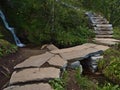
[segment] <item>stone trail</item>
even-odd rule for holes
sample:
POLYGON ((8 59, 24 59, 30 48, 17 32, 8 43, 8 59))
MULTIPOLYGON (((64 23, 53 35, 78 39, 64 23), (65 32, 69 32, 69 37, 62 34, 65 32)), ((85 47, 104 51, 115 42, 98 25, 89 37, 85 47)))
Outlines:
POLYGON ((92 26, 93 26, 96 37, 94 40, 98 44, 88 43, 69 48, 62 49, 58 49, 56 46, 52 45, 53 44, 47 45, 47 44, 42 47, 42 49, 46 48, 47 50, 47 52, 43 54, 34 56, 32 56, 21 63, 15 66, 14 69, 15 70, 12 75, 9 83, 8 87, 4 88, 4 90, 53 90, 49 83, 49 80, 57 78, 60 78, 61 76, 62 71, 65 70, 69 62, 71 68, 80 67, 81 69, 81 74, 82 72, 82 67, 80 63, 80 61, 89 57, 90 57, 90 61, 89 64, 93 71, 94 73, 95 69, 96 71, 97 65, 96 61, 102 58, 101 53, 109 48, 109 46, 103 46, 106 45, 113 45, 120 41, 112 38, 113 36, 113 28, 112 26, 106 19, 99 15, 96 15, 88 12, 85 14, 87 14, 90 20, 92 26), (97 45, 99 44, 103 44, 104 45, 97 45))
POLYGON ((113 28, 112 24, 109 24, 109 21, 106 21, 108 20, 103 17, 99 15, 95 14, 94 14, 91 12, 86 12, 86 14, 89 18, 90 22, 90 24, 94 29, 95 35, 96 33, 96 39, 95 37, 94 42, 98 43, 99 44, 109 45, 110 46, 115 44, 119 42, 120 42, 120 40, 113 39, 113 28))
POLYGON ((69 48, 63 49, 59 49, 53 45, 46 45, 41 48, 46 48, 49 50, 45 53, 40 55, 32 56, 21 63, 15 66, 14 68, 15 70, 12 75, 9 84, 10 85, 3 90, 53 90, 49 83, 49 80, 57 78, 60 78, 62 71, 60 70, 65 70, 66 66, 67 68, 68 63, 72 63, 71 64, 73 68, 76 64, 77 65, 81 66, 79 62, 79 61, 89 57, 93 56, 97 54, 101 54, 101 53, 109 48, 108 46, 99 45, 91 43, 87 43, 85 44, 69 48), (78 65, 77 63, 78 61, 78 65))

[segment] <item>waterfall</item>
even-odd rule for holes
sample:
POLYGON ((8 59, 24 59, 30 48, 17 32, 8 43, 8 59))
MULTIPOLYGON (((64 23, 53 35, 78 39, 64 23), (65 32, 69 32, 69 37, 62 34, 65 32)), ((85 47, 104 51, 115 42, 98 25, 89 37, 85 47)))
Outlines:
POLYGON ((5 16, 1 10, 0 11, 0 16, 5 26, 5 28, 11 32, 15 41, 16 45, 19 47, 24 47, 25 45, 21 43, 21 42, 17 36, 16 35, 14 31, 14 28, 9 26, 8 22, 6 20, 5 16))

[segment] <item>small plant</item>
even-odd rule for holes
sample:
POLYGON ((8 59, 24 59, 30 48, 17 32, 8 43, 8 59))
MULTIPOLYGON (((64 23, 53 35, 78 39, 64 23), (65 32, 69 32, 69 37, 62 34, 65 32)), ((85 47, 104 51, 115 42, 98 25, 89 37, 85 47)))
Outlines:
POLYGON ((106 84, 102 87, 97 90, 120 90, 119 85, 113 85, 109 83, 106 84))
POLYGON ((66 85, 68 78, 68 72, 66 71, 64 71, 62 77, 63 78, 59 78, 52 80, 49 81, 50 85, 55 89, 53 90, 65 90, 65 88, 67 84, 66 85))
POLYGON ((2 39, 0 39, 0 57, 13 53, 15 53, 17 50, 17 46, 14 45, 9 43, 9 42, 2 39))
POLYGON ((78 84, 81 89, 82 90, 97 90, 98 88, 98 86, 87 78, 88 77, 84 77, 80 75, 80 70, 78 69, 80 68, 76 69, 76 72, 75 77, 78 84))
POLYGON ((114 37, 114 38, 119 39, 120 39, 120 27, 116 27, 112 30, 114 30, 114 35, 113 33, 114 37))
POLYGON ((64 87, 64 83, 61 79, 57 78, 59 79, 50 80, 49 82, 54 89, 55 90, 66 90, 64 89, 65 85, 64 87))
POLYGON ((98 68, 101 72, 102 70, 102 72, 106 77, 114 82, 119 84, 120 78, 120 52, 118 48, 117 50, 118 47, 117 46, 120 46, 118 45, 115 46, 117 47, 114 46, 113 48, 109 49, 108 50, 104 52, 104 57, 102 61, 101 59, 98 63, 98 68))

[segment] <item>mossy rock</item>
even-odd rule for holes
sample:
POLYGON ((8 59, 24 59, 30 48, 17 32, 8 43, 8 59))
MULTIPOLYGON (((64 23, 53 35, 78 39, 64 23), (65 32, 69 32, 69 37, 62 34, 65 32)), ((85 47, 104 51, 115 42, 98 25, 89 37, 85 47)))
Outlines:
POLYGON ((17 51, 17 47, 14 45, 5 40, 1 39, 0 40, 0 57, 13 53, 15 53, 17 51))

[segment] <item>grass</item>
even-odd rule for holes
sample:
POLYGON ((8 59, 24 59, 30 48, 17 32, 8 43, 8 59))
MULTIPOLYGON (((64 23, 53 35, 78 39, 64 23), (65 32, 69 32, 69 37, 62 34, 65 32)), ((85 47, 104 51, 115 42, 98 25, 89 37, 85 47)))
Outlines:
POLYGON ((120 85, 119 80, 120 82, 120 44, 115 45, 113 48, 111 48, 104 52, 104 57, 102 61, 101 59, 98 63, 98 69, 109 79, 113 82, 120 85))
POLYGON ((17 50, 17 46, 14 45, 9 43, 8 41, 1 39, 0 40, 0 57, 13 53, 15 53, 17 50))
POLYGON ((63 78, 57 78, 53 80, 51 80, 49 81, 50 85, 55 89, 53 90, 65 90, 66 84, 67 84, 68 76, 68 72, 66 71, 64 71, 62 77, 63 78))
POLYGON ((114 30, 114 34, 113 34, 115 39, 120 39, 120 28, 118 27, 116 27, 112 30, 114 30))

